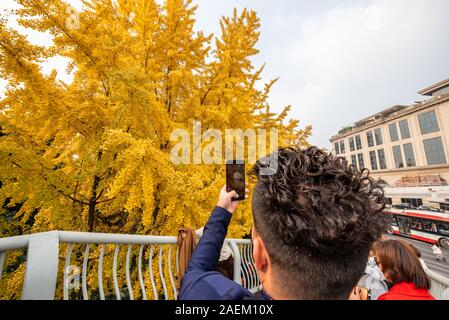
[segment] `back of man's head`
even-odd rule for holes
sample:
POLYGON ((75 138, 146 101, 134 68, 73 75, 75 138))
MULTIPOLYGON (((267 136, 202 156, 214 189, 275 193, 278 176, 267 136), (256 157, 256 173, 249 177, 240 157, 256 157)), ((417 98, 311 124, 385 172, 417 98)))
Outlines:
POLYGON ((258 180, 253 196, 253 211, 255 227, 267 250, 273 272, 272 282, 290 299, 347 299, 353 289, 362 275, 367 263, 370 248, 386 228, 388 218, 381 212, 384 208, 384 197, 382 188, 370 177, 368 171, 360 171, 345 160, 326 153, 315 147, 304 150, 292 148, 281 149, 273 155, 278 156, 278 171, 273 175, 261 175, 263 164, 258 162, 252 171, 258 180))

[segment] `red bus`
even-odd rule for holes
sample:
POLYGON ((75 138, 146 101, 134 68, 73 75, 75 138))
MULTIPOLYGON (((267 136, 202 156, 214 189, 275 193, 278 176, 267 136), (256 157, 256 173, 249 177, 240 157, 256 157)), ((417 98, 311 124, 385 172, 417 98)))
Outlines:
POLYGON ((386 212, 393 215, 393 220, 389 229, 389 233, 403 236, 432 244, 439 243, 442 247, 449 248, 449 214, 427 211, 411 210, 387 209, 386 212))

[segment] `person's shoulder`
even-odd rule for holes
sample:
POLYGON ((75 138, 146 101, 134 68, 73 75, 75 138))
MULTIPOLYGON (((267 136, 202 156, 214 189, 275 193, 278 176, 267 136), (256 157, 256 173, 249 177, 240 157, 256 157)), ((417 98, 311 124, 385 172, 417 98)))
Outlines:
POLYGON ((406 296, 401 293, 386 292, 377 299, 378 300, 397 300, 409 300, 409 297, 406 296))
POLYGON ((418 294, 411 292, 390 292, 392 291, 385 293, 378 298, 377 300, 393 300, 397 301, 402 300, 435 300, 435 298, 431 295, 428 292, 423 294, 423 293, 418 294))
POLYGON ((379 296, 377 300, 381 300, 379 301, 386 300, 390 300, 389 298, 390 296, 388 292, 385 293, 379 296))
POLYGON ((403 295, 410 290, 404 286, 407 284, 403 283, 398 283, 400 284, 395 284, 389 291, 381 295, 378 299, 379 300, 401 300, 408 299, 403 295))

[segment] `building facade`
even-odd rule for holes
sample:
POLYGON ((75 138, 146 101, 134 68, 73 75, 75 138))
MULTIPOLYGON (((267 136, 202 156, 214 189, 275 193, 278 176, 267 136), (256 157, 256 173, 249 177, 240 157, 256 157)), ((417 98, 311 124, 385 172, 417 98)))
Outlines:
POLYGON ((351 163, 361 169, 366 168, 370 170, 373 177, 382 181, 385 186, 386 195, 390 204, 405 203, 410 203, 415 206, 424 205, 436 207, 449 211, 449 78, 420 91, 427 99, 409 106, 398 105, 357 122, 351 127, 345 128, 330 140, 335 154, 346 159, 351 163))

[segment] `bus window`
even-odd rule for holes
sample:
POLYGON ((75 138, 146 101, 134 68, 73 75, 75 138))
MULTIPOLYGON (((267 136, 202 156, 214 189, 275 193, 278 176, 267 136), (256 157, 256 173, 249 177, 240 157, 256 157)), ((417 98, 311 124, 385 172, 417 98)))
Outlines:
POLYGON ((393 217, 391 220, 391 225, 396 226, 398 226, 397 218, 398 217, 394 216, 393 217))
POLYGON ((424 221, 423 224, 423 230, 427 232, 437 232, 437 228, 435 223, 424 221))
POLYGON ((417 230, 423 230, 423 226, 422 221, 421 219, 413 218, 412 221, 412 229, 417 230))
POLYGON ((443 224, 441 223, 439 224, 438 225, 439 232, 440 234, 449 235, 449 224, 447 223, 443 224))

